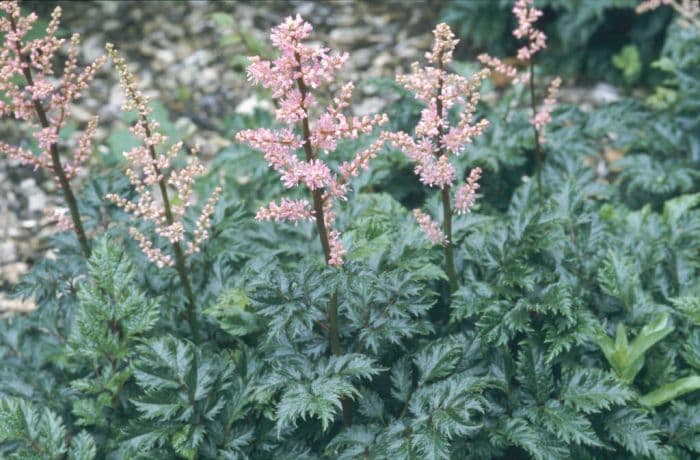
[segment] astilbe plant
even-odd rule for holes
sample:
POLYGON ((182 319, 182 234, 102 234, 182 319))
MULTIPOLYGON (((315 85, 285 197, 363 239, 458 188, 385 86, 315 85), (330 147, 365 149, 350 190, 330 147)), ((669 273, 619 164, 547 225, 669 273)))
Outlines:
POLYGON ((126 175, 139 196, 138 201, 131 201, 113 193, 108 194, 106 198, 138 219, 152 225, 156 234, 170 244, 173 255, 163 253, 159 244, 140 232, 135 226, 130 228, 130 234, 137 241, 148 259, 160 267, 174 267, 178 274, 188 302, 188 316, 194 339, 198 340, 197 312, 195 299, 189 276, 186 256, 199 251, 201 245, 207 238, 214 207, 222 191, 218 186, 203 206, 194 229, 188 235, 185 219, 186 213, 193 205, 193 186, 196 178, 207 172, 194 153, 188 158, 186 166, 178 169, 173 162, 184 144, 177 142, 166 148, 168 137, 158 131, 159 125, 157 121, 150 118, 151 112, 147 97, 139 90, 134 76, 128 69, 126 61, 119 55, 112 45, 108 44, 106 49, 117 70, 125 95, 123 110, 137 112, 137 119, 130 131, 141 140, 142 144, 124 153, 127 163, 126 175))
MULTIPOLYGON (((325 48, 304 43, 312 31, 312 26, 299 16, 288 18, 272 30, 271 41, 280 54, 276 59, 269 61, 253 56, 248 71, 249 80, 272 90, 272 97, 277 100, 276 120, 289 126, 278 130, 263 128, 240 131, 235 138, 261 151, 270 167, 279 172, 286 188, 301 186, 309 190, 312 197, 312 205, 307 200, 283 198, 279 203, 272 203, 258 211, 256 218, 260 220, 290 221, 295 223, 307 220, 315 221, 325 260, 329 266, 341 266, 346 252, 338 230, 333 227, 335 219, 334 203, 347 199, 350 179, 358 175, 381 148, 383 141, 379 140, 360 152, 350 161, 343 162, 335 173, 319 155, 335 151, 340 141, 370 133, 374 127, 388 121, 386 115, 357 117, 345 115, 343 111, 349 107, 354 86, 352 82, 344 84, 325 110, 321 110, 312 92, 322 84, 335 82, 336 75, 348 58, 348 54, 331 53, 325 48), (303 150, 304 158, 297 156, 297 150, 303 150)), ((327 311, 330 347, 334 355, 341 355, 337 295, 332 295, 327 311)), ((348 422, 348 409, 344 401, 344 418, 348 422)))
POLYGON ((446 268, 451 290, 455 291, 458 285, 453 252, 452 229, 453 214, 461 214, 469 212, 475 201, 482 170, 478 167, 472 169, 465 183, 457 189, 453 207, 451 193, 457 174, 450 160, 450 155, 460 155, 466 146, 472 142, 474 137, 481 135, 488 125, 488 119, 474 120, 474 114, 480 98, 479 88, 481 81, 490 73, 486 68, 467 78, 448 72, 446 68, 451 62, 454 49, 458 42, 448 25, 443 23, 438 25, 434 31, 435 41, 432 51, 425 55, 431 65, 421 68, 418 63, 412 64, 412 74, 398 76, 396 80, 407 89, 415 93, 415 97, 428 105, 422 112, 413 137, 404 132, 384 132, 382 137, 398 148, 415 163, 415 171, 424 185, 440 188, 443 210, 442 231, 429 215, 418 209, 414 210, 414 216, 430 241, 440 244, 444 247, 446 268), (449 118, 450 110, 458 103, 461 107, 458 123, 451 124, 449 118))
MULTIPOLYGON (((357 193, 343 211, 353 252, 346 258, 334 214, 340 201, 350 195, 349 182, 387 141, 407 153, 424 185, 440 188, 450 217, 473 208, 481 169, 467 170, 465 183, 452 191, 461 175, 453 157, 469 146, 470 161, 497 149, 518 151, 531 132, 489 116, 497 142, 468 144, 487 127, 474 115, 485 70, 468 79, 447 73, 456 39, 444 25, 438 26, 428 65, 398 79, 426 105, 417 128, 385 135, 338 169, 320 151, 343 151, 338 142, 367 133, 385 117, 348 118, 351 85, 345 85, 326 111, 312 100, 310 91, 333 81, 345 58, 302 43, 312 28, 297 17, 274 29, 273 42, 282 56, 270 62, 254 58, 249 75, 275 92, 279 119, 287 129, 243 131, 238 138, 259 149, 287 187, 300 193, 260 209, 258 219, 316 221, 326 266, 319 270, 320 255, 269 263, 284 243, 277 231, 251 235, 244 203, 215 227, 220 251, 203 250, 196 262, 213 274, 213 281, 190 287, 187 255, 203 244, 217 192, 198 217, 188 209, 194 200, 193 179, 204 171, 193 158, 180 170, 179 145, 169 146, 125 62, 109 48, 126 90, 126 109, 136 111, 134 133, 143 143, 125 154, 133 194, 109 198, 127 212, 109 213, 117 222, 133 215, 134 234, 149 258, 163 268, 141 277, 130 261, 137 245, 95 238, 89 262, 70 270, 70 284, 46 275, 74 265, 79 256, 62 252, 35 265, 22 283, 31 286, 41 311, 0 321, 0 458, 82 459, 103 458, 295 458, 442 459, 697 458, 700 453, 698 398, 700 358, 700 193, 680 195, 671 187, 659 199, 639 194, 640 206, 626 206, 621 181, 602 181, 583 159, 608 143, 627 152, 624 173, 639 181, 646 168, 649 188, 668 187, 670 172, 640 160, 635 151, 688 152, 687 170, 698 162, 694 130, 664 138, 665 127, 697 125, 697 36, 669 35, 679 102, 666 114, 627 101, 588 111, 567 108, 567 123, 548 130, 547 191, 538 207, 534 181, 522 183, 519 170, 494 166, 490 175, 505 191, 484 193, 481 215, 469 220, 469 238, 454 237, 423 209, 413 214, 430 239, 444 245, 460 243, 460 287, 450 298, 450 325, 435 321, 439 298, 432 288, 445 276, 402 203, 387 193, 357 193), (220 297, 208 311, 218 323, 201 343, 190 343, 192 336, 146 287, 164 285, 175 273, 199 303, 220 297), (349 401, 353 400, 353 421, 349 427, 349 401)), ((544 38, 528 28, 538 15, 520 0, 525 34, 539 47, 544 38)), ((101 205, 105 179, 93 174, 97 198, 84 197, 83 209, 101 205)), ((548 117, 531 117, 540 135, 548 117)), ((388 111, 415 113, 399 103, 388 111)))
POLYGON ((528 70, 520 73, 516 67, 488 54, 482 54, 477 57, 482 63, 504 77, 512 80, 516 83, 528 85, 532 115, 530 122, 533 128, 535 148, 536 178, 539 192, 542 193, 541 173, 542 169, 543 155, 542 146, 545 142, 545 128, 551 121, 551 115, 556 103, 556 98, 561 82, 560 78, 556 77, 550 82, 545 100, 538 111, 535 87, 535 75, 534 58, 537 53, 546 48, 547 40, 546 34, 534 26, 535 22, 543 15, 542 11, 534 7, 533 0, 516 0, 512 10, 518 24, 512 33, 517 38, 528 42, 517 50, 517 60, 524 63, 528 70))
POLYGON ((54 176, 70 212, 70 220, 54 210, 49 213, 58 220, 58 228, 74 230, 86 258, 90 255, 90 247, 71 182, 92 153, 92 139, 99 119, 93 118, 77 141, 70 159, 61 154, 62 144, 58 137, 67 125, 71 112, 71 106, 84 92, 97 71, 105 63, 105 57, 100 57, 81 71, 78 70, 79 35, 73 33, 61 77, 56 77, 54 66, 55 57, 66 40, 56 37, 61 15, 60 6, 54 9, 44 35, 34 39, 26 38, 38 19, 35 13, 22 16, 18 1, 1 1, 0 6, 0 31, 4 36, 0 57, 0 116, 28 122, 42 152, 38 155, 23 147, 0 142, 0 152, 23 164, 32 166, 36 169, 44 169, 54 176))

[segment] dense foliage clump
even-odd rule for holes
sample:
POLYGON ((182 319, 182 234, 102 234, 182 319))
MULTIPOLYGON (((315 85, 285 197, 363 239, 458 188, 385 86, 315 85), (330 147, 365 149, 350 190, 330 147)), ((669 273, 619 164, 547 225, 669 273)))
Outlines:
MULTIPOLYGON (((555 102, 546 55, 558 53, 556 35, 546 50, 539 20, 561 10, 558 20, 593 22, 592 1, 575 12, 552 0, 542 14, 530 0, 515 1, 515 19, 530 54, 525 67, 506 58, 515 48, 491 49, 493 74, 450 62, 456 38, 446 24, 436 26, 434 47, 410 75, 372 83, 395 96, 385 115, 363 118, 350 115, 352 82, 327 92, 347 57, 310 43, 311 24, 291 17, 272 31, 275 58, 251 58, 250 76, 274 94, 276 114, 232 115, 226 135, 241 141, 220 153, 206 171, 191 155, 185 162, 167 116, 141 95, 135 78, 110 45, 109 51, 128 95, 125 118, 136 122, 123 163, 95 165, 76 192, 76 220, 50 240, 57 256, 39 260, 17 288, 18 295, 35 299, 38 310, 0 321, 0 457, 15 459, 230 459, 241 458, 442 459, 697 458, 700 454, 700 186, 700 29, 685 15, 671 21, 669 11, 658 9, 636 20, 665 23, 653 66, 661 77, 645 98, 629 98, 589 110, 555 102), (497 62, 515 69, 505 86, 494 87, 497 62), (192 210, 193 197, 215 196, 192 210), (450 185, 462 179, 465 184, 450 195, 450 185)), ((4 35, 0 66, 2 115, 13 114, 7 91, 16 91, 27 123, 35 123, 38 107, 60 99, 64 86, 46 87, 43 94, 20 78, 23 67, 48 40, 30 45, 16 29, 20 12, 15 2, 2 2, 0 30, 4 35)), ((47 158, 64 154, 63 140, 49 138, 33 153, 2 143, 5 152, 47 158)), ((471 3, 454 3, 445 15, 474 10, 471 3)), ((637 2, 611 2, 627 16, 637 2)), ((464 41, 484 38, 455 29, 464 41)), ((576 43, 596 54, 588 39, 576 43)))

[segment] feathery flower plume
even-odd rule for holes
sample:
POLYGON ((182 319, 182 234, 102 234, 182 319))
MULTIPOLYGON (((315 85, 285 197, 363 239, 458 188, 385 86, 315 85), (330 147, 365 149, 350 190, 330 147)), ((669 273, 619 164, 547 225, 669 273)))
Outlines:
MULTIPOLYGON (((198 252, 201 244, 206 238, 213 208, 221 193, 221 189, 217 187, 203 208, 190 241, 188 241, 185 228, 184 218, 189 208, 193 206, 193 187, 195 179, 205 173, 206 169, 198 160, 196 151, 189 157, 185 166, 180 169, 174 168, 173 161, 182 148, 182 142, 177 142, 166 148, 168 137, 158 131, 159 125, 157 121, 150 119, 151 109, 148 105, 148 99, 138 88, 133 74, 128 70, 126 62, 116 51, 112 45, 108 44, 106 49, 116 68, 125 94, 124 111, 137 111, 138 117, 130 131, 141 140, 143 144, 123 153, 128 163, 126 174, 139 196, 137 201, 130 201, 112 193, 108 194, 106 198, 135 217, 153 224, 156 234, 173 245, 186 245, 185 255, 198 252), (172 192, 180 204, 173 204, 172 192), (161 194, 157 197, 156 188, 161 194)), ((132 228, 131 233, 140 243, 142 249, 149 259, 160 267, 174 266, 176 262, 172 257, 163 255, 151 241, 132 228)))
POLYGON ((460 214, 469 213, 477 198, 476 192, 480 187, 478 181, 481 177, 482 170, 478 167, 474 167, 470 172, 465 184, 458 189, 455 196, 455 213, 460 214))
POLYGON ((306 200, 293 200, 285 198, 260 210, 255 218, 259 220, 291 221, 295 223, 306 220, 316 221, 326 261, 330 265, 342 265, 345 252, 338 231, 332 228, 335 218, 333 206, 335 200, 346 200, 349 180, 368 167, 369 159, 374 158, 384 142, 379 140, 363 151, 359 152, 352 161, 341 164, 338 172, 334 172, 319 156, 320 152, 329 153, 335 150, 340 139, 356 139, 359 135, 370 133, 374 127, 383 124, 388 120, 386 115, 357 117, 345 115, 344 110, 349 106, 354 86, 351 82, 344 85, 325 110, 321 110, 311 90, 335 80, 337 72, 348 59, 347 53, 341 54, 330 53, 328 49, 304 43, 312 31, 312 26, 299 17, 288 17, 283 23, 272 29, 271 40, 273 45, 281 54, 271 62, 256 56, 251 57, 248 69, 248 80, 272 90, 272 96, 279 101, 275 115, 278 121, 291 126, 278 130, 262 128, 238 132, 235 139, 261 151, 271 168, 280 173, 282 182, 287 189, 301 185, 311 190, 313 206, 306 200), (293 125, 301 126, 301 135, 294 132, 293 125), (312 124, 311 111, 319 111, 312 124), (303 149, 304 158, 296 153, 303 149))
POLYGON ((557 77, 550 83, 548 90, 548 94, 541 108, 530 121, 538 134, 540 144, 545 144, 544 129, 551 121, 551 114, 556 104, 556 98, 561 82, 561 78, 557 77))
POLYGON ((223 189, 217 187, 202 208, 194 229, 188 233, 185 224, 185 216, 193 204, 193 187, 195 179, 207 172, 197 158, 198 148, 193 151, 185 166, 179 169, 172 163, 182 148, 182 141, 167 147, 167 136, 160 132, 158 122, 150 118, 151 112, 147 97, 139 91, 135 77, 128 69, 126 61, 117 53, 112 44, 107 44, 106 49, 118 73, 125 96, 122 110, 136 112, 138 118, 130 130, 143 143, 124 153, 128 165, 125 173, 139 196, 137 201, 130 201, 112 193, 108 194, 106 198, 136 218, 152 224, 156 235, 170 243, 172 255, 166 253, 151 239, 132 227, 130 233, 149 260, 160 268, 171 266, 176 269, 188 301, 188 317, 194 340, 198 342, 198 331, 195 301, 188 274, 185 256, 199 251, 200 246, 208 236, 208 229, 215 205, 223 189))
POLYGON ((62 227, 74 229, 86 257, 90 253, 90 249, 70 182, 81 170, 92 151, 92 139, 98 123, 97 117, 92 119, 79 139, 70 160, 59 154, 59 135, 70 117, 73 102, 79 98, 106 59, 102 56, 79 72, 78 68, 79 35, 73 33, 61 76, 56 76, 53 65, 56 54, 65 41, 56 37, 61 15, 60 6, 54 9, 43 37, 30 40, 26 38, 38 18, 34 12, 22 17, 18 1, 0 1, 0 32, 4 37, 0 54, 0 94, 4 95, 0 103, 0 116, 26 121, 34 130, 34 135, 41 150, 38 156, 23 148, 0 142, 0 152, 22 164, 45 169, 53 175, 69 209, 72 223, 68 226, 64 218, 60 223, 62 227))
POLYGON ((415 163, 414 171, 425 185, 442 189, 452 186, 456 176, 454 168, 449 161, 449 155, 460 155, 466 145, 471 143, 474 137, 481 135, 488 125, 488 121, 484 119, 475 122, 474 115, 480 98, 479 87, 482 80, 488 76, 489 71, 485 69, 480 71, 468 78, 446 72, 445 68, 451 61, 452 52, 457 42, 448 26, 444 23, 437 26, 434 32, 436 38, 432 53, 425 54, 432 65, 421 69, 418 63, 412 64, 412 74, 398 76, 397 81, 410 91, 414 91, 416 99, 423 101, 427 106, 421 113, 421 117, 415 129, 416 139, 404 132, 390 133, 383 133, 383 137, 415 163), (462 108, 459 115, 459 121, 451 127, 448 117, 449 110, 458 103, 462 108))
POLYGON ((517 50, 516 56, 518 60, 527 64, 529 70, 520 73, 515 66, 508 64, 497 58, 485 53, 478 56, 478 60, 486 67, 501 75, 514 81, 515 83, 526 84, 532 79, 532 64, 534 56, 540 51, 546 48, 547 38, 545 33, 534 26, 535 22, 543 15, 542 11, 534 7, 534 0, 516 0, 512 9, 512 11, 517 20, 518 24, 512 33, 516 38, 528 40, 526 44, 517 50))
MULTIPOLYGON (((250 58, 248 73, 249 80, 272 90, 272 97, 278 100, 276 115, 277 120, 291 126, 280 130, 261 129, 240 131, 236 136, 237 140, 261 151, 271 168, 280 173, 282 181, 287 189, 302 185, 310 191, 313 202, 283 198, 279 204, 273 202, 259 211, 256 217, 260 220, 287 220, 296 223, 303 220, 315 221, 326 263, 331 266, 343 266, 346 250, 342 243, 340 231, 332 227, 335 220, 334 203, 347 199, 350 179, 358 175, 383 146, 384 140, 380 139, 356 155, 353 160, 341 164, 337 172, 333 171, 325 161, 319 158, 321 152, 328 154, 336 149, 339 141, 370 133, 374 127, 388 122, 387 115, 357 117, 345 115, 344 111, 349 106, 354 86, 351 82, 344 85, 323 111, 310 91, 335 80, 337 72, 348 59, 347 53, 340 54, 332 53, 326 48, 305 43, 313 27, 298 16, 288 18, 271 31, 271 42, 280 54, 275 60, 268 61, 256 56, 250 58), (294 126, 300 128, 301 135, 294 132, 294 126), (303 157, 297 154, 303 149, 303 157)), ((335 355, 340 355, 341 350, 337 294, 333 293, 327 308, 327 313, 330 350, 335 355)), ((344 425, 350 425, 350 407, 347 400, 341 399, 344 425)))
MULTIPOLYGON (((448 273, 452 290, 456 289, 457 283, 451 241, 452 216, 453 212, 450 200, 450 189, 454 184, 457 174, 450 160, 451 155, 460 155, 466 146, 476 137, 482 135, 489 122, 483 119, 477 121, 474 116, 480 97, 479 88, 481 83, 489 74, 489 69, 484 69, 467 78, 446 71, 446 67, 451 63, 453 51, 458 41, 447 24, 441 23, 433 31, 435 39, 432 50, 425 55, 430 65, 421 68, 417 62, 412 65, 410 74, 397 76, 397 81, 408 90, 414 92, 416 99, 422 101, 426 106, 414 131, 415 138, 404 132, 383 133, 382 138, 401 151, 415 164, 414 171, 424 185, 441 189, 444 219, 442 232, 428 215, 418 210, 414 210, 414 215, 430 241, 444 245, 448 273), (460 107, 458 122, 450 124, 448 113, 455 105, 460 107)), ((456 197, 455 210, 459 213, 468 212, 476 197, 477 182, 482 171, 476 167, 469 176, 468 189, 460 189, 456 197)))
POLYGON ((425 213, 419 209, 414 209, 413 214, 419 226, 426 236, 428 240, 435 244, 444 245, 448 243, 448 239, 442 231, 438 223, 433 220, 432 219, 429 214, 425 213))
POLYGON ((556 102, 556 95, 562 80, 558 76, 551 82, 548 91, 548 95, 544 102, 543 107, 538 111, 536 105, 535 94, 534 55, 546 48, 547 38, 545 33, 538 29, 534 25, 543 14, 541 10, 534 7, 534 0, 516 0, 512 10, 518 24, 512 33, 517 38, 528 42, 517 50, 517 59, 527 65, 527 71, 520 72, 514 67, 495 57, 485 54, 478 56, 479 61, 487 67, 519 84, 529 85, 530 99, 532 114, 530 122, 533 128, 535 143, 535 151, 536 173, 538 188, 541 192, 542 146, 545 142, 545 128, 551 121, 551 114, 556 102))
MULTIPOLYGON (((516 0, 512 9, 518 23, 517 27, 512 32, 516 38, 528 40, 526 44, 517 50, 517 59, 528 64, 532 62, 534 55, 546 47, 547 38, 543 31, 535 28, 534 23, 542 16, 543 12, 533 6, 533 0, 516 0)), ((530 72, 526 71, 521 73, 512 65, 505 63, 500 59, 485 53, 478 56, 478 59, 482 64, 505 77, 513 80, 517 83, 527 84, 530 79, 530 72)))
POLYGON ((518 75, 518 70, 515 66, 508 64, 504 62, 500 59, 492 56, 486 53, 483 53, 476 57, 484 66, 501 75, 506 78, 513 80, 520 81, 516 78, 518 75))
POLYGON ((546 47, 547 36, 542 31, 534 27, 534 23, 542 16, 543 12, 533 6, 534 0, 516 0, 512 11, 518 21, 518 26, 513 32, 514 36, 519 39, 526 39, 528 44, 517 50, 517 58, 524 61, 529 61, 538 52, 546 47))

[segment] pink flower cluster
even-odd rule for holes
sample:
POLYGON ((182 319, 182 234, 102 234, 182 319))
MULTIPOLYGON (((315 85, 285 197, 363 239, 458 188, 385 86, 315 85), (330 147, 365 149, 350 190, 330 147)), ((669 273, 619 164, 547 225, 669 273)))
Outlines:
POLYGON ((455 197, 455 213, 460 214, 469 213, 476 200, 477 196, 476 194, 480 186, 477 181, 481 178, 482 169, 478 167, 474 167, 471 171, 464 185, 457 189, 455 197))
POLYGON ((46 208, 44 211, 44 216, 51 221, 55 222, 55 226, 57 230, 62 231, 73 231, 75 227, 73 223, 67 213, 67 209, 55 208, 46 208))
MULTIPOLYGON (((542 31, 534 27, 535 22, 543 15, 542 11, 534 7, 533 0, 516 0, 512 10, 519 24, 512 34, 519 39, 527 39, 527 44, 517 50, 517 60, 528 62, 532 67, 532 60, 535 54, 546 47, 547 36, 542 31)), ((550 84, 547 98, 538 113, 534 114, 530 121, 537 131, 540 143, 545 143, 544 129, 551 120, 551 113, 556 103, 556 96, 562 81, 558 76, 550 84)), ((531 77, 530 72, 526 71, 521 73, 513 66, 505 63, 498 58, 486 54, 482 54, 477 57, 482 64, 507 78, 511 79, 516 83, 527 84, 531 77)))
POLYGON ((295 222, 307 220, 312 220, 314 217, 313 211, 309 209, 310 205, 308 201, 304 199, 297 200, 293 200, 286 198, 282 198, 280 204, 272 202, 266 207, 260 208, 256 215, 256 220, 273 220, 276 222, 286 221, 284 220, 295 222))
POLYGON ((513 13, 516 17, 518 21, 518 26, 512 33, 517 39, 527 39, 527 45, 520 48, 517 52, 518 59, 525 61, 529 61, 539 51, 545 48, 547 37, 541 30, 535 28, 534 23, 543 15, 542 11, 533 6, 534 0, 516 0, 513 9, 513 13))
POLYGON ((514 80, 517 82, 521 82, 521 80, 518 76, 518 69, 511 65, 504 62, 498 58, 489 55, 485 53, 478 55, 477 59, 486 67, 491 69, 495 72, 509 79, 514 80))
MULTIPOLYGON (((533 6, 533 0, 516 0, 512 10, 518 22, 517 27, 512 32, 515 37, 519 39, 526 39, 528 43, 517 50, 517 59, 521 61, 531 62, 535 54, 546 47, 547 36, 542 31, 534 27, 534 23, 542 16, 543 12, 533 6)), ((484 53, 478 56, 478 60, 487 67, 502 75, 519 83, 526 84, 529 79, 529 72, 525 72, 519 73, 515 66, 505 63, 500 59, 484 53)))
POLYGON ((551 121, 551 114, 556 104, 556 98, 561 82, 561 78, 557 77, 550 83, 548 90, 548 94, 541 108, 530 121, 540 135, 540 143, 545 143, 544 133, 544 129, 551 121))
MULTIPOLYGON (((426 104, 415 130, 416 139, 403 132, 383 133, 382 138, 401 151, 415 164, 414 171, 424 185, 443 189, 452 187, 456 177, 455 167, 450 161, 450 155, 460 155, 465 147, 472 142, 475 137, 482 135, 489 122, 485 119, 475 121, 474 116, 480 97, 479 88, 481 81, 489 75, 489 69, 484 69, 467 78, 446 71, 445 68, 451 63, 453 51, 458 41, 447 24, 441 23, 433 32, 435 39, 433 50, 425 55, 430 65, 421 68, 418 63, 412 64, 412 74, 398 76, 397 81, 407 89, 415 93, 415 97, 426 104), (450 125, 448 113, 456 104, 460 107, 459 120, 455 125, 450 125)), ((467 212, 474 201, 481 170, 476 167, 470 175, 469 189, 460 189, 457 205, 459 212, 467 212)), ((421 214, 423 221, 420 225, 426 232, 431 241, 440 241, 434 232, 426 231, 431 227, 425 219, 425 215, 421 214)))
POLYGON ((341 265, 346 251, 340 239, 340 233, 332 227, 335 219, 334 200, 346 200, 349 179, 358 175, 382 147, 383 141, 377 141, 364 151, 359 152, 353 160, 340 165, 338 173, 332 171, 326 162, 317 157, 321 151, 328 153, 335 150, 339 141, 370 133, 374 127, 383 124, 388 120, 386 115, 357 117, 345 115, 344 110, 349 106, 354 87, 352 83, 345 84, 327 107, 322 110, 310 90, 335 80, 337 72, 347 60, 348 55, 331 53, 326 48, 305 43, 313 27, 298 16, 288 18, 272 30, 271 39, 273 46, 281 52, 275 60, 268 61, 256 56, 250 58, 248 80, 272 90, 272 97, 278 100, 276 117, 280 122, 293 126, 277 130, 263 128, 238 132, 235 138, 262 152, 269 166, 279 173, 286 188, 302 185, 311 191, 314 198, 314 210, 307 200, 282 199, 279 204, 273 202, 258 212, 256 219, 295 222, 320 219, 325 230, 330 251, 326 258, 329 265, 341 265), (293 125, 301 125, 301 135, 294 132, 293 125), (319 112, 312 123, 310 114, 319 112), (297 152, 303 149, 305 155, 302 159, 297 152))
POLYGON ((673 0, 645 0, 636 7, 636 11, 639 15, 656 9, 662 6, 672 5, 673 0))
MULTIPOLYGON (((5 13, 0 19, 0 32, 4 37, 0 54, 0 93, 4 95, 0 103, 0 116, 24 120, 32 126, 41 151, 38 156, 26 149, 0 141, 0 152, 23 164, 32 166, 36 169, 43 168, 56 174, 55 165, 59 135, 71 114, 71 105, 88 86, 97 71, 106 61, 102 56, 81 71, 77 69, 79 38, 78 33, 72 36, 61 76, 56 76, 53 66, 57 52, 65 41, 56 37, 61 15, 61 7, 56 7, 53 11, 44 36, 29 40, 25 38, 38 19, 35 13, 22 17, 18 1, 1 1, 0 12, 5 13)), ((92 140, 98 121, 96 116, 88 124, 84 132, 76 142, 71 161, 65 162, 62 166, 68 181, 78 174, 92 152, 92 140)), ((56 183, 61 186, 57 178, 56 183)))
POLYGON ((445 245, 449 242, 446 236, 442 231, 439 226, 430 216, 419 209, 414 209, 413 211, 414 217, 429 241, 435 244, 445 245))
POLYGON ((403 132, 384 134, 384 138, 403 151, 405 155, 415 163, 415 171, 425 185, 442 188, 452 185, 455 178, 455 170, 448 158, 448 154, 459 155, 467 144, 471 143, 474 137, 481 135, 489 122, 484 119, 474 122, 474 114, 480 98, 479 85, 489 72, 485 69, 467 78, 446 72, 445 68, 451 61, 452 53, 457 41, 448 26, 444 23, 437 26, 434 32, 435 44, 431 53, 427 53, 428 61, 434 65, 421 68, 418 63, 412 64, 412 74, 398 76, 396 80, 407 89, 414 92, 416 98, 424 102, 427 106, 422 112, 419 122, 415 129, 416 139, 403 132), (450 126, 448 116, 449 110, 458 103, 462 106, 459 120, 454 126, 450 126))
MULTIPOLYGON (((128 69, 125 60, 117 54, 112 45, 108 44, 107 49, 120 77, 120 81, 125 93, 123 109, 136 111, 139 117, 130 131, 141 140, 143 144, 123 153, 129 164, 125 172, 139 196, 138 200, 133 202, 111 193, 106 196, 108 200, 138 218, 153 224, 157 235, 175 245, 186 243, 186 254, 198 252, 203 241, 207 239, 211 216, 222 190, 218 186, 203 206, 189 242, 187 240, 184 219, 188 210, 193 204, 193 187, 196 177, 203 175, 206 171, 197 158, 198 151, 194 151, 183 168, 178 169, 173 166, 173 160, 182 148, 182 142, 177 142, 166 148, 168 137, 158 131, 159 127, 157 121, 149 119, 151 112, 147 98, 138 89, 134 76, 128 69), (176 194, 178 204, 171 203, 168 193, 169 188, 176 194), (160 189, 160 197, 157 199, 153 189, 160 189)), ((149 239, 135 228, 131 228, 130 233, 139 243, 142 250, 150 260, 160 267, 173 266, 175 262, 172 256, 165 254, 149 239)))

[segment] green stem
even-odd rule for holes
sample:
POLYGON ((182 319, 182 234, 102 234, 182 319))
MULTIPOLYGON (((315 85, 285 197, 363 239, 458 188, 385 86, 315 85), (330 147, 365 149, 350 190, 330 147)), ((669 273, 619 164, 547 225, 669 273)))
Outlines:
MULTIPOLYGON (((90 257, 91 249, 83 227, 82 221, 77 202, 71 186, 61 162, 57 144, 53 142, 50 146, 50 155, 52 163, 52 167, 60 185, 65 201, 69 209, 74 229, 83 253, 86 259, 90 257)), ((16 44, 16 52, 20 61, 27 65, 22 66, 22 72, 29 87, 34 85, 31 69, 30 61, 21 51, 19 41, 16 44)), ((42 128, 49 128, 50 124, 45 110, 40 101, 33 98, 33 104, 37 117, 42 128)), ((12 15, 8 15, 12 28, 16 33, 16 25, 12 15)))
MULTIPOLYGON (((540 141, 540 134, 536 127, 533 125, 533 130, 535 145, 536 176, 537 185, 540 201, 542 198, 542 182, 541 177, 543 160, 542 159, 542 149, 540 141)), ((530 99, 533 118, 537 115, 535 92, 535 81, 534 64, 532 60, 530 60, 529 67, 530 76, 529 81, 530 99)))
MULTIPOLYGON (((328 233, 325 222, 323 197, 321 189, 312 190, 313 203, 315 215, 315 219, 320 241, 323 249, 326 264, 329 265, 331 254, 330 243, 328 233)), ((342 353, 340 341, 340 335, 338 317, 338 296, 336 291, 332 295, 329 303, 327 307, 327 316, 329 324, 329 343, 332 354, 339 357, 342 353)), ((316 158, 311 145, 311 134, 307 115, 301 121, 304 140, 304 149, 307 162, 316 158)), ((352 417, 350 403, 345 397, 341 401, 343 417, 343 423, 346 428, 350 426, 352 422, 352 417)), ((307 88, 302 77, 297 79, 297 84, 301 94, 302 101, 306 99, 307 93, 307 88)), ((300 59, 298 55, 297 59, 298 63, 300 59)))

